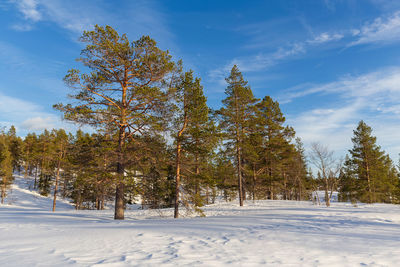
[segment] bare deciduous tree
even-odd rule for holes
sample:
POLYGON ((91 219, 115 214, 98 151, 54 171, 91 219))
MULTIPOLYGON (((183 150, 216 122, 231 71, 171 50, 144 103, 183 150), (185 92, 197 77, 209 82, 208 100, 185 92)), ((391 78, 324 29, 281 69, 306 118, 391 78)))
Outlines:
POLYGON ((317 168, 321 175, 324 181, 325 201, 327 207, 331 206, 330 205, 330 200, 332 196, 332 193, 334 189, 336 181, 336 177, 339 173, 341 167, 341 163, 333 156, 334 152, 328 149, 328 147, 323 145, 315 142, 311 144, 311 152, 309 156, 311 163, 317 168))

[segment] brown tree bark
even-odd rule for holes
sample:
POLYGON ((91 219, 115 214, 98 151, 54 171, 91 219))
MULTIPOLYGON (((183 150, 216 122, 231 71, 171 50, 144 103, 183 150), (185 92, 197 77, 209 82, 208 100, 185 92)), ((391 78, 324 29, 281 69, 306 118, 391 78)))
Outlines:
POLYGON ((179 200, 180 190, 181 170, 181 155, 182 149, 181 142, 181 138, 187 126, 188 121, 187 116, 188 115, 184 114, 184 121, 183 125, 181 129, 178 133, 177 137, 176 158, 176 182, 175 193, 174 214, 174 218, 178 218, 179 216, 179 200))
POLYGON ((62 155, 60 155, 57 163, 57 168, 55 184, 54 192, 53 203, 52 211, 55 212, 56 204, 56 199, 57 195, 58 185, 60 174, 61 161, 62 155))
POLYGON ((118 154, 117 171, 117 184, 116 188, 115 205, 115 210, 114 219, 117 220, 124 220, 124 175, 125 171, 124 166, 124 158, 123 147, 125 139, 125 127, 120 127, 119 132, 118 148, 117 150, 118 154))

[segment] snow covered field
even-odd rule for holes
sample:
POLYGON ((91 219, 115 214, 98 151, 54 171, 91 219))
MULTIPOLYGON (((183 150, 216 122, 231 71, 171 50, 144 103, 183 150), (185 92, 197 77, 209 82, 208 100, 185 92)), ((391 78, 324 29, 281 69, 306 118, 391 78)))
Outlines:
POLYGON ((241 209, 236 203, 223 203, 211 205, 205 208, 206 218, 188 218, 175 220, 171 218, 172 210, 155 211, 132 210, 126 211, 126 221, 113 221, 113 210, 99 211, 76 211, 69 203, 58 201, 56 213, 50 212, 52 200, 38 195, 27 189, 27 181, 17 177, 12 192, 7 200, 13 204, 0 205, 0 266, 191 266, 257 266, 261 265, 274 266, 400 266, 400 206, 379 204, 354 206, 343 203, 332 203, 332 207, 315 206, 310 202, 278 201, 259 201, 255 203, 248 201, 241 209))

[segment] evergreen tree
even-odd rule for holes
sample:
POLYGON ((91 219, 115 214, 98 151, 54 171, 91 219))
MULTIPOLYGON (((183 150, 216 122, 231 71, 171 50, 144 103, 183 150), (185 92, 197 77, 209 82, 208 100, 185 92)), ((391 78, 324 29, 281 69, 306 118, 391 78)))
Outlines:
POLYGON ((12 176, 12 157, 9 148, 7 140, 7 138, 4 134, 0 132, 0 186, 1 204, 3 204, 7 194, 7 191, 12 182, 13 177, 12 176))
POLYGON ((11 155, 12 160, 13 172, 18 172, 19 174, 21 170, 22 158, 22 139, 16 135, 16 130, 14 126, 11 126, 7 134, 9 141, 9 148, 11 155))
POLYGON ((200 156, 209 151, 206 146, 207 142, 207 133, 210 133, 208 125, 208 108, 206 102, 206 98, 203 93, 203 89, 200 83, 200 79, 192 77, 194 72, 190 71, 183 74, 180 82, 177 88, 176 95, 177 110, 178 112, 175 122, 175 126, 178 130, 175 138, 176 146, 176 163, 175 200, 174 217, 179 218, 179 209, 181 185, 182 161, 185 156, 190 151, 194 157, 195 170, 194 171, 195 187, 196 187, 200 176, 200 156))
POLYGON ((294 165, 290 169, 292 170, 292 174, 294 178, 294 182, 293 184, 295 192, 296 200, 300 201, 308 198, 308 192, 311 188, 310 181, 311 178, 309 173, 307 170, 306 158, 305 154, 305 150, 301 141, 300 138, 296 138, 295 149, 292 164, 294 165))
MULTIPOLYGON (((259 154, 263 162, 263 166, 260 171, 264 172, 268 184, 267 189, 269 199, 273 199, 280 186, 285 191, 287 191, 287 165, 295 151, 294 146, 290 143, 295 134, 294 129, 288 126, 284 126, 285 118, 279 107, 279 103, 267 95, 263 100, 256 105, 256 111, 255 115, 256 125, 256 132, 261 138, 261 146, 263 150, 259 154)), ((284 192, 283 197, 287 198, 287 192, 284 192)))
POLYGON ((249 125, 250 119, 254 111, 254 104, 257 100, 254 97, 250 87, 247 84, 237 66, 234 65, 228 78, 225 79, 228 85, 225 91, 226 97, 222 102, 224 106, 218 112, 221 117, 221 127, 226 134, 226 139, 229 141, 226 146, 230 146, 234 151, 236 168, 236 172, 238 184, 239 202, 240 206, 243 206, 244 192, 243 183, 243 166, 242 168, 244 142, 249 125))
POLYGON ((40 194, 46 196, 50 193, 50 187, 51 179, 53 176, 53 168, 52 164, 53 154, 52 138, 51 133, 45 129, 43 133, 39 135, 38 140, 38 149, 37 153, 39 163, 40 173, 38 186, 40 194))
POLYGON ((69 137, 65 131, 65 130, 61 129, 59 130, 53 130, 52 134, 53 140, 52 139, 53 151, 53 159, 55 170, 55 181, 53 199, 53 205, 52 210, 54 213, 56 206, 56 201, 59 183, 60 177, 60 173, 63 167, 66 156, 67 150, 69 143, 69 137))
POLYGON ((174 65, 167 51, 162 51, 156 46, 156 42, 146 35, 131 44, 126 35, 120 35, 110 26, 102 27, 96 25, 94 31, 85 31, 80 39, 87 44, 86 48, 82 51, 80 61, 87 67, 91 69, 91 73, 81 74, 79 70, 70 70, 65 79, 66 83, 72 87, 78 89, 78 93, 71 96, 78 102, 75 106, 71 104, 65 105, 59 104, 54 107, 63 112, 66 119, 80 123, 92 125, 100 129, 114 128, 118 137, 116 141, 118 183, 116 187, 115 208, 114 219, 124 219, 124 182, 126 156, 124 151, 126 140, 134 138, 135 135, 142 134, 160 125, 163 121, 160 115, 163 110, 164 103, 167 98, 167 93, 163 88, 166 84, 166 78, 174 69, 174 65))
POLYGON ((216 185, 218 189, 222 191, 222 195, 225 201, 231 201, 235 197, 237 189, 237 179, 235 179, 235 167, 232 163, 231 159, 228 157, 228 153, 222 149, 216 156, 214 166, 214 175, 216 178, 216 185))
MULTIPOLYGON (((35 133, 28 133, 26 137, 24 138, 22 146, 22 157, 24 164, 24 173, 25 177, 26 177, 33 174, 33 170, 37 167, 35 163, 36 154, 37 152, 37 146, 38 142, 37 137, 35 133)), ((34 185, 36 188, 36 176, 35 179, 35 185, 34 185)))
POLYGON ((380 202, 385 202, 389 203, 398 202, 398 190, 399 182, 398 173, 389 157, 376 143, 376 137, 372 136, 372 128, 363 121, 360 121, 357 127, 353 132, 354 135, 352 139, 353 144, 353 148, 349 150, 350 156, 346 158, 344 172, 341 178, 340 193, 342 199, 353 198, 360 201, 369 203, 380 202))
POLYGON ((113 147, 110 135, 94 134, 90 135, 79 130, 69 145, 63 167, 65 173, 67 174, 64 179, 63 196, 69 195, 74 201, 76 209, 90 209, 94 208, 99 209, 104 209, 105 202, 111 195, 113 187, 115 183, 115 171, 113 157, 113 147))

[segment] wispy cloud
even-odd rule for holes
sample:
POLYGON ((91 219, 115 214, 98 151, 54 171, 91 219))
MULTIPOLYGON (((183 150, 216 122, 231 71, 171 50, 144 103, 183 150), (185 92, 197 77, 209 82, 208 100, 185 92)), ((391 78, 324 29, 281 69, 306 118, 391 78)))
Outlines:
MULTIPOLYGON (((344 29, 333 31, 325 31, 315 35, 312 30, 308 32, 312 37, 304 40, 292 41, 286 45, 279 47, 275 52, 261 53, 245 57, 235 58, 224 65, 209 72, 209 76, 212 80, 223 84, 223 79, 227 74, 232 65, 236 63, 243 72, 248 72, 265 70, 285 60, 295 59, 305 55, 310 51, 335 48, 341 48, 365 44, 386 44, 400 41, 400 10, 386 17, 380 17, 371 22, 366 22, 361 28, 344 29), (327 44, 335 44, 332 46, 327 46, 327 44)), ((252 30, 256 36, 257 32, 254 28, 258 25, 252 25, 252 30)), ((326 6, 332 6, 332 1, 326 1, 326 6)), ((264 26, 261 23, 258 27, 264 26)), ((304 92, 299 93, 304 95, 304 92)))
POLYGON ((119 8, 118 13, 113 11, 116 7, 112 2, 101 0, 71 0, 67 1, 59 0, 12 0, 12 4, 17 8, 18 12, 22 15, 22 19, 11 25, 11 28, 17 31, 29 31, 35 29, 37 24, 41 22, 50 22, 67 31, 75 41, 83 31, 92 29, 95 24, 104 25, 111 25, 119 31, 128 34, 130 38, 138 38, 142 35, 147 35, 149 34, 163 45, 169 49, 177 51, 178 47, 173 40, 174 36, 168 26, 168 15, 162 9, 162 5, 152 0, 147 0, 127 1, 119 8))
POLYGON ((400 100, 400 67, 389 67, 362 75, 356 76, 346 75, 334 82, 325 84, 315 85, 306 84, 297 86, 286 91, 283 96, 280 97, 281 101, 287 103, 294 99, 317 93, 324 94, 338 94, 345 98, 358 98, 362 97, 366 98, 370 98, 374 96, 373 103, 377 103, 383 99, 396 101, 400 100))
POLYGON ((33 29, 35 24, 41 21, 49 21, 55 23, 62 28, 69 30, 69 31, 81 33, 84 29, 88 29, 94 25, 94 23, 100 23, 107 18, 106 13, 101 12, 100 8, 91 1, 84 1, 86 2, 72 0, 68 1, 54 0, 50 1, 44 0, 13 0, 12 3, 14 3, 17 9, 23 16, 24 20, 13 25, 12 28, 19 31, 27 31, 33 29))
POLYGON ((268 53, 260 53, 256 55, 246 57, 236 58, 232 60, 223 66, 212 70, 208 73, 211 80, 216 81, 223 85, 224 79, 233 65, 237 65, 241 71, 246 72, 263 71, 285 60, 296 58, 307 53, 307 49, 321 45, 330 42, 339 41, 345 36, 338 33, 322 33, 314 37, 302 42, 297 42, 289 43, 288 45, 280 47, 274 52, 268 53))
POLYGON ((42 15, 40 11, 38 9, 38 0, 12 0, 11 2, 15 3, 19 11, 21 12, 25 19, 30 20, 34 22, 38 21, 42 19, 42 15))
POLYGON ((117 16, 111 10, 116 7, 112 3, 107 1, 89 0, 84 1, 76 0, 62 1, 64 0, 12 0, 11 3, 13 3, 19 12, 23 16, 24 20, 12 25, 12 28, 19 31, 25 31, 33 29, 35 24, 41 21, 46 21, 54 23, 58 26, 71 32, 76 34, 80 34, 85 30, 91 29, 94 24, 104 25, 107 24, 118 28, 122 28, 126 32, 136 34, 154 33, 162 38, 167 39, 173 37, 166 24, 166 16, 161 10, 161 5, 157 4, 153 1, 146 1, 142 0, 134 1, 129 1, 121 7, 117 16))
POLYGON ((282 47, 272 53, 264 54, 260 54, 248 57, 236 58, 232 60, 223 66, 210 71, 208 74, 210 79, 215 82, 215 81, 221 84, 225 83, 224 77, 228 75, 233 65, 237 65, 242 72, 248 72, 259 71, 264 70, 278 63, 278 62, 288 58, 297 56, 306 52, 305 47, 303 43, 296 43, 286 47, 282 47))
POLYGON ((398 11, 388 17, 381 17, 377 18, 371 23, 367 23, 359 29, 355 29, 352 31, 353 35, 356 40, 352 41, 348 46, 353 46, 363 44, 368 44, 372 43, 379 44, 391 43, 400 41, 400 11, 398 11))
POLYGON ((21 128, 24 129, 31 131, 40 131, 46 129, 51 129, 55 128, 55 122, 54 118, 50 117, 33 117, 28 119, 27 119, 20 124, 21 128))
MULTIPOLYGON (((40 132, 46 129, 53 129, 62 128, 68 131, 72 132, 81 127, 70 122, 62 120, 61 115, 54 112, 49 112, 45 110, 43 106, 30 101, 4 94, 2 89, 0 86, 0 128, 5 127, 15 126, 19 135, 25 135, 30 132, 40 132)), ((82 127, 86 131, 93 131, 93 129, 89 127, 82 127)))
POLYGON ((337 41, 342 39, 343 37, 344 39, 344 35, 339 33, 331 33, 325 32, 318 35, 312 39, 306 41, 308 44, 317 45, 333 41, 337 41))
POLYGON ((293 101, 303 101, 299 98, 310 95, 319 96, 328 95, 337 100, 336 102, 321 102, 320 106, 297 114, 288 114, 288 123, 294 127, 301 138, 308 144, 315 141, 319 141, 326 144, 329 144, 332 149, 339 151, 344 151, 351 147, 351 140, 352 132, 359 120, 363 119, 377 131, 373 132, 378 136, 378 142, 393 156, 397 156, 396 148, 399 141, 398 132, 390 130, 399 128, 398 123, 400 116, 400 108, 399 104, 400 98, 400 67, 393 67, 357 76, 346 76, 336 81, 330 83, 312 86, 308 85, 303 87, 299 86, 295 89, 291 89, 283 94, 280 99, 284 102, 293 101))
POLYGON ((59 127, 63 125, 59 117, 58 117, 53 114, 43 111, 42 107, 34 103, 24 100, 18 98, 12 97, 5 95, 0 92, 0 126, 9 126, 14 123, 18 130, 22 130, 23 132, 35 130, 42 130, 46 128, 50 128, 59 127))

